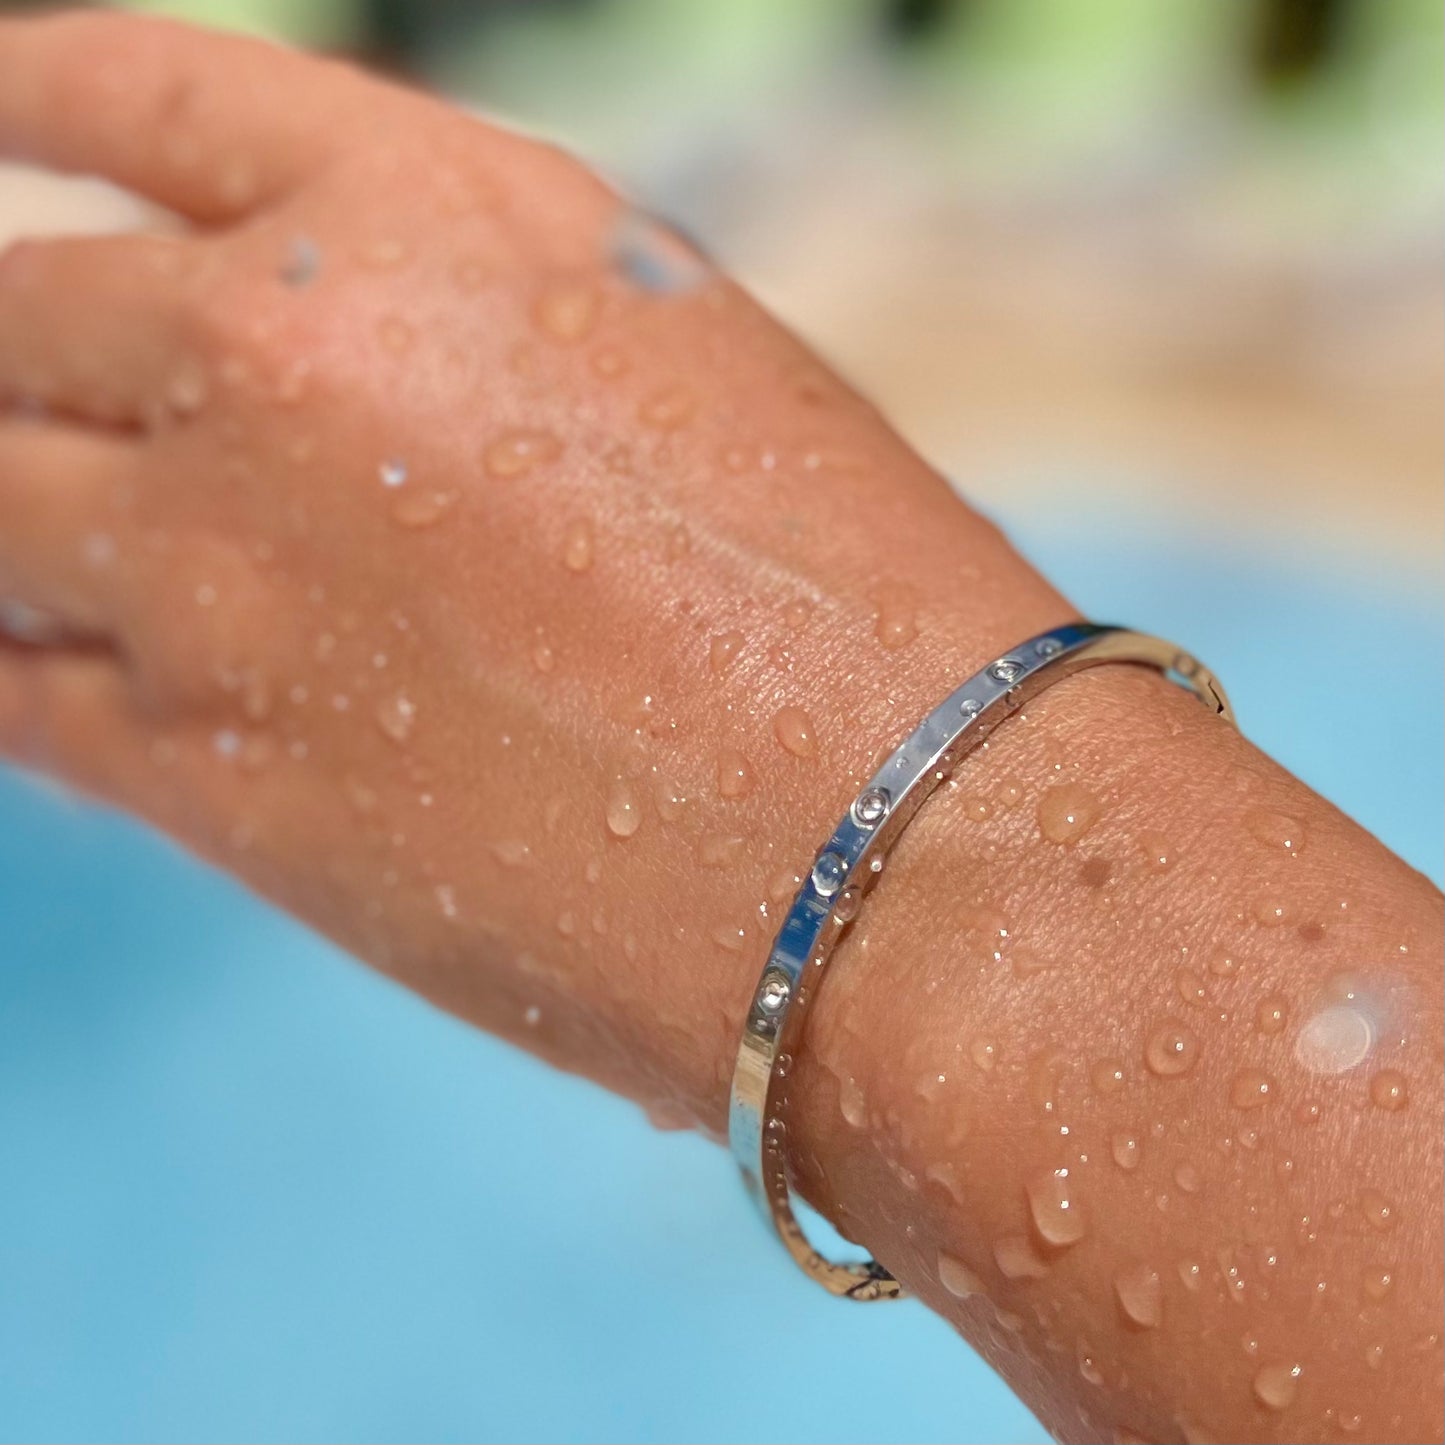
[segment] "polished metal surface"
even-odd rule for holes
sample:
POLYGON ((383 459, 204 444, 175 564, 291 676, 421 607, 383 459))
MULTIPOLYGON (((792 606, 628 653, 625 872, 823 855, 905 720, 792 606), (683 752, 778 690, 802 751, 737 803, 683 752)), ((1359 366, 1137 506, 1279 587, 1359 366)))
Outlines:
POLYGON ((729 1140, 748 1189, 800 1268, 832 1293, 861 1301, 898 1297, 903 1289, 876 1260, 840 1264, 824 1258, 810 1243, 794 1214, 787 1168, 787 1096, 790 1065, 800 1043, 808 1007, 822 980, 832 951, 882 869, 888 849, 927 798, 996 727, 1043 688, 1082 669, 1109 662, 1140 663, 1158 669, 1194 692, 1214 712, 1233 722, 1229 701, 1210 673, 1187 654, 1163 640, 1111 626, 1080 622, 1059 627, 1021 643, 974 674, 928 715, 868 781, 817 856, 774 941, 751 1002, 737 1058, 730 1100, 729 1140))

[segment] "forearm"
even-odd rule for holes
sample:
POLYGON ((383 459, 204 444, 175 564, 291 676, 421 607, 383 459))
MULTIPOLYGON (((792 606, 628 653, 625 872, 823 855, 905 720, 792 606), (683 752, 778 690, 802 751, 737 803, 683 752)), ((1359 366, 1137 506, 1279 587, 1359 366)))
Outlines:
MULTIPOLYGON (((1001 730, 915 822, 831 969, 798 1060, 797 1169, 808 1193, 983 1349, 1062 1436, 1107 1435, 1116 1423, 1152 1439, 1185 1427, 1216 1438, 1310 1437, 1361 1415, 1366 1433, 1427 1437, 1440 1410, 1430 1333, 1438 1308, 1439 1144, 1440 899, 1432 887, 1162 678, 1117 666, 1057 685, 1001 730), (1052 1247, 1028 1193, 1062 1167, 1084 1236, 1052 1247), (960 1280, 989 1296, 961 1301, 960 1280), (1394 1074, 1410 1096, 1395 1110, 1394 1074), (1378 1271, 1396 1282, 1376 1299, 1378 1271)), ((524 614, 503 619, 512 665, 486 670, 482 710, 513 709, 507 737, 468 738, 464 715, 431 745, 472 750, 477 774, 469 796, 435 804, 459 874, 476 880, 453 920, 420 899, 436 952, 420 983, 450 1007, 649 1103, 660 1117, 720 1130, 739 1025, 774 927, 811 856, 876 756, 963 676, 1018 639, 1073 611, 865 411, 843 398, 829 422, 859 468, 800 469, 812 418, 765 380, 791 349, 782 338, 717 380, 728 427, 694 419, 643 501, 598 519, 591 566, 561 569, 547 604, 549 667, 537 669, 524 614), (783 707, 811 718, 812 755, 789 751, 774 726, 783 707), (592 633, 589 617, 632 614, 631 646, 592 633), (769 445, 787 459, 784 481, 765 463, 769 445)), ((457 618, 501 609, 524 581, 496 578, 457 618)), ((414 920, 405 918, 392 956, 416 958, 414 920)))

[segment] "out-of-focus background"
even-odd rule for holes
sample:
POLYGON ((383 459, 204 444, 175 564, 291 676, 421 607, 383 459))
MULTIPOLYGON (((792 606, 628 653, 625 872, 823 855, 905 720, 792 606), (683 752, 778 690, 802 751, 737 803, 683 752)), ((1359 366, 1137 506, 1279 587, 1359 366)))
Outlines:
MULTIPOLYGON (((688 230, 863 390, 1089 612, 1178 636, 1227 679, 1248 733, 1438 881, 1442 854, 1442 15, 1434 0, 193 0, 140 7, 348 52, 561 139, 688 230)), ((912 1304, 881 1312, 840 1308, 786 1268, 746 1210, 722 1154, 699 1140, 654 1134, 632 1109, 436 1015, 138 829, 9 773, 0 782, 0 1436, 13 1439, 1042 1440, 1038 1426, 945 1326, 912 1304)), ((0 237, 86 223, 96 197, 0 167, 0 237)))

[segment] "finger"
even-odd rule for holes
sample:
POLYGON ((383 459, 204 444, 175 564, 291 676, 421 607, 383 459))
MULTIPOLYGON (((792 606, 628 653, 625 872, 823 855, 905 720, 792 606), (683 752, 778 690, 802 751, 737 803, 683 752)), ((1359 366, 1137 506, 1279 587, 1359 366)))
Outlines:
POLYGON ((147 761, 151 733, 133 707, 124 674, 115 654, 105 649, 83 650, 24 648, 0 642, 0 757, 58 778, 101 798, 129 806, 136 804, 143 781, 151 770, 147 761))
POLYGON ((181 238, 131 234, 99 237, 79 236, 16 243, 0 254, 0 396, 21 397, 65 413, 109 423, 133 424, 165 404, 168 391, 183 405, 195 383, 179 360, 178 323, 199 254, 199 243, 181 238))
POLYGON ((68 632, 87 636, 114 635, 128 527, 118 507, 122 483, 132 472, 135 443, 116 436, 54 422, 14 420, 0 422, 0 598, 39 615, 68 632))
POLYGON ((198 221, 224 220, 245 213, 291 187, 323 161, 347 130, 343 110, 359 108, 360 98, 372 90, 354 71, 260 41, 132 14, 98 11, 81 11, 0 20, 0 153, 66 171, 101 175, 198 221))

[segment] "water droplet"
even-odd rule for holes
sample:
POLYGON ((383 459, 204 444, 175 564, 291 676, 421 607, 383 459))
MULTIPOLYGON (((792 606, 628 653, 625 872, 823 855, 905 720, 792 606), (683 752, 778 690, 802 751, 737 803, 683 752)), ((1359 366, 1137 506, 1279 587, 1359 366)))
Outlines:
POLYGON ((811 874, 811 879, 814 889, 825 898, 830 898, 838 891, 847 872, 847 862, 839 853, 829 851, 821 854, 814 864, 811 874))
POLYGON ((524 475, 556 459, 561 454, 561 444, 551 433, 533 430, 515 430, 503 434, 487 446, 484 455, 484 464, 489 474, 496 478, 509 479, 524 475))
POLYGON ((1139 1327, 1147 1329, 1158 1327, 1162 1316, 1162 1281, 1157 1271, 1142 1262, 1123 1267, 1114 1276, 1114 1288, 1119 1304, 1127 1318, 1139 1327))
POLYGON ((1235 1074, 1230 1085, 1230 1101, 1236 1108, 1247 1110, 1259 1108, 1269 1101, 1274 1085, 1266 1074, 1256 1068, 1244 1068, 1235 1074))
POLYGON ((564 566, 573 573, 584 573, 592 567, 594 558, 594 529, 590 519, 578 518, 569 523, 564 533, 562 555, 564 566))
POLYGON ((630 838, 637 832, 642 820, 642 809, 630 783, 625 777, 615 777, 612 782, 607 793, 605 812, 606 826, 611 834, 620 839, 630 838))
POLYGON ((598 305, 597 293, 591 285, 581 279, 555 282, 539 295, 534 305, 533 314, 537 325, 556 340, 569 343, 581 340, 592 331, 597 315, 598 305))
POLYGON ((839 1105, 842 1116, 849 1125, 855 1128, 862 1128, 867 1119, 867 1108, 865 1095, 861 1087, 851 1075, 840 1079, 839 1090, 839 1105))
POLYGON ((1345 1072, 1362 1062, 1374 1045, 1374 1030, 1369 1018, 1351 1003, 1336 1003, 1323 1008, 1304 1022, 1295 1041, 1294 1053, 1300 1064, 1316 1073, 1333 1075, 1345 1072))
POLYGON ((379 477, 383 486, 390 488, 399 488, 407 481, 408 471, 406 463, 399 458, 389 458, 381 463, 378 469, 379 477))
POLYGON ((609 250, 612 263, 631 284, 644 291, 665 295, 682 293, 698 287, 709 273, 708 265, 697 249, 676 231, 644 213, 631 210, 620 217, 610 239, 609 250))
POLYGON ((1286 1025, 1288 1016, 1287 1002, 1281 995, 1273 994, 1261 1000, 1256 1010, 1255 1023, 1257 1032, 1266 1036, 1273 1036, 1282 1032, 1286 1025))
POLYGON ((1250 810, 1245 819, 1246 828, 1255 839, 1267 847, 1284 851, 1295 856, 1304 849, 1305 842, 1305 826, 1297 819, 1289 815, 1261 808, 1250 810))
POLYGON ((998 1056, 997 1046, 993 1041, 983 1036, 975 1036, 969 1043, 969 1055, 975 1066, 985 1072, 990 1072, 995 1068, 998 1056))
POLYGON ((523 1020, 527 1027, 536 1028, 540 1024, 542 1016, 540 1007, 532 1005, 524 1009, 523 1020))
POLYGON ((680 785, 668 774, 659 772, 654 778, 653 788, 654 802, 660 817, 666 822, 673 822, 681 818, 688 805, 688 797, 680 785))
POLYGON ((798 631, 805 625, 813 610, 813 604, 805 599, 795 599, 785 604, 782 610, 782 619, 785 627, 791 631, 798 631))
POLYGON ((1365 1270, 1362 1283, 1363 1291, 1369 1299, 1378 1302, 1386 1297, 1393 1285, 1393 1271, 1391 1267, 1372 1266, 1365 1270))
POLYGON ((1009 1280, 1036 1279, 1044 1277, 1049 1271, 1049 1265, 1027 1237, 1020 1235, 1012 1235, 999 1238, 992 1247, 995 1261, 1001 1273, 1009 1280))
POLYGON ((1065 783, 1053 786, 1045 792, 1038 805, 1038 821, 1041 833, 1048 841, 1065 846, 1074 845, 1098 820, 1102 812, 1097 797, 1075 783, 1065 783))
POLYGON ((918 624, 915 610, 901 597, 885 596, 878 600, 875 607, 875 637, 886 650, 899 650, 913 641, 918 636, 918 624))
POLYGON ((1161 873, 1169 871, 1177 860, 1177 855, 1164 834, 1155 830, 1145 830, 1139 834, 1138 843, 1144 857, 1146 867, 1152 872, 1161 873))
POLYGON ((1042 972, 1052 971, 1057 968, 1057 960, 1041 953, 1029 944, 1019 944, 1012 949, 1009 955, 1010 964, 1016 977, 1022 979, 1032 977, 1042 972))
POLYGON ((239 756, 242 746, 242 738, 236 730, 227 728, 218 730, 212 735, 212 746, 217 755, 229 759, 239 756))
POLYGON ((526 842, 518 839, 496 841, 490 846, 494 855, 505 867, 520 867, 530 865, 533 861, 532 850, 526 842))
POLYGON ((1289 1407, 1296 1399, 1302 1368, 1297 1364, 1272 1363, 1263 1367, 1254 1375, 1253 1390, 1260 1402, 1270 1409, 1283 1410, 1289 1407))
POLYGON ((440 884, 435 887, 434 891, 441 913, 448 918, 454 918, 458 916, 458 908, 454 888, 447 884, 440 884))
POLYGON ((1144 1055, 1146 1064, 1150 1071, 1161 1077, 1175 1077, 1188 1073, 1197 1058, 1199 1046, 1195 1035, 1178 1019, 1168 1018, 1156 1027, 1147 1040, 1144 1055))
POLYGON ((938 1277, 945 1290, 956 1298, 966 1298, 987 1293, 980 1277, 961 1260, 940 1250, 937 1260, 938 1277))
POLYGON ((1181 1283, 1192 1292, 1196 1292, 1201 1288, 1203 1281, 1203 1270, 1201 1265, 1196 1259, 1184 1258, 1179 1261, 1176 1267, 1181 1283))
POLYGON ((727 952, 741 952, 745 946, 747 937, 745 928, 735 924, 721 924, 713 929, 710 936, 713 943, 727 952))
POLYGON ((451 504, 452 498, 448 493, 432 490, 412 490, 408 489, 397 496, 391 506, 391 515, 398 525, 411 529, 419 529, 430 526, 439 520, 451 504))
POLYGON ((1232 977, 1238 973, 1240 964, 1238 959, 1232 951, 1223 947, 1218 947, 1212 952, 1208 966, 1210 973, 1219 977, 1232 977))
POLYGON ((709 650, 709 666, 714 673, 720 674, 726 671, 740 652, 744 642, 743 634, 736 631, 729 631, 712 637, 709 650))
POLYGON ((629 362, 625 354, 613 347, 601 347, 591 357, 590 364, 594 374, 605 380, 612 380, 628 371, 629 362))
POLYGON ((812 721, 808 713, 800 707, 790 705, 779 709, 773 716, 773 731, 778 742, 787 751, 795 756, 806 759, 816 755, 816 741, 812 721))
POLYGON ((1034 1224, 1042 1238, 1049 1243, 1059 1247, 1072 1245, 1085 1236, 1087 1225, 1066 1169, 1055 1169, 1035 1177, 1027 1186, 1027 1197, 1034 1224))
POLYGON ((381 730, 394 741, 404 742, 412 731, 416 715, 416 705, 405 695, 399 693, 384 700, 378 704, 375 714, 376 721, 381 730))
POLYGON ((1397 1070, 1387 1069, 1379 1072, 1371 1079, 1369 1090, 1371 1102, 1378 1108, 1392 1112, 1403 1109, 1408 1101, 1408 1086, 1406 1076, 1397 1070))
POLYGON ((1394 1229, 1398 1222, 1398 1212, 1392 1202, 1378 1190, 1367 1188, 1360 1193, 1359 1200, 1360 1209, 1367 1223, 1376 1230, 1383 1233, 1394 1229))
POLYGON ((165 403, 176 415, 191 416, 199 412, 207 401, 208 387, 205 374, 197 363, 184 363, 171 373, 165 384, 165 403))
POLYGON ((645 425, 662 430, 674 430, 685 426, 693 417, 697 404, 695 396, 684 387, 672 385, 649 394, 638 407, 638 417, 645 425))
POLYGON ((1088 1383, 1095 1386, 1102 1386, 1105 1382, 1105 1378, 1097 1363, 1092 1347, 1080 1337, 1076 1346, 1076 1357, 1080 1375, 1088 1383))
POLYGON ((1132 1170, 1138 1166, 1142 1157, 1142 1143, 1138 1136, 1131 1132, 1121 1132, 1113 1135, 1111 1142, 1111 1153, 1115 1162, 1121 1169, 1132 1170))
POLYGON ((755 778, 750 762, 742 752, 733 748, 724 748, 719 752, 716 765, 718 794, 724 800, 735 800, 748 794, 754 786, 755 778))
POLYGON ((1204 979, 1187 968, 1180 968, 1175 971, 1174 978, 1176 992, 1183 1002, 1192 1006, 1202 1006, 1208 1001, 1204 979))
POLYGON ((1270 928, 1282 926, 1290 921, 1292 916, 1289 906, 1283 899, 1273 894, 1259 896, 1252 904, 1250 911, 1254 921, 1262 927, 1270 928))
POLYGON ((747 849, 747 838, 738 835, 722 834, 713 834, 704 837, 698 844, 698 859, 701 866, 726 869, 734 867, 745 856, 747 849))
POLYGON ((1370 1369, 1378 1369, 1385 1356, 1385 1349, 1382 1344, 1374 1343, 1367 1347, 1365 1353, 1365 1362, 1370 1369))
POLYGON ((1187 1162, 1182 1162, 1176 1166, 1173 1176, 1177 1187, 1187 1194, 1197 1193, 1200 1187, 1200 1178, 1197 1170, 1187 1162))
POLYGON ((1126 1078, 1123 1061, 1115 1058, 1105 1058, 1095 1062, 1090 1068, 1090 1081, 1097 1092, 1107 1094, 1118 1092, 1125 1086, 1126 1078))
POLYGON ((311 284, 319 273, 322 259, 320 249, 314 241, 303 235, 298 235, 290 241, 286 255, 278 271, 279 278, 283 284, 296 288, 302 288, 311 284))

